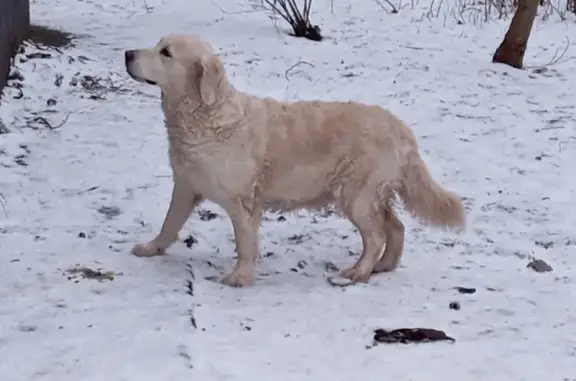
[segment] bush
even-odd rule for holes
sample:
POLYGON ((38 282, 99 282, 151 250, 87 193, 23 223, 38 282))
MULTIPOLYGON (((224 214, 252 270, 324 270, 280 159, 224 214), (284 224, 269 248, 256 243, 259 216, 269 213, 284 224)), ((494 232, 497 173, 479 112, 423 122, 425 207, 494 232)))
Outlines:
POLYGON ((321 41, 323 38, 321 34, 319 26, 311 24, 309 20, 312 0, 304 0, 302 9, 299 7, 295 0, 265 0, 265 2, 269 8, 276 14, 283 18, 291 26, 295 37, 303 37, 315 41, 321 41))

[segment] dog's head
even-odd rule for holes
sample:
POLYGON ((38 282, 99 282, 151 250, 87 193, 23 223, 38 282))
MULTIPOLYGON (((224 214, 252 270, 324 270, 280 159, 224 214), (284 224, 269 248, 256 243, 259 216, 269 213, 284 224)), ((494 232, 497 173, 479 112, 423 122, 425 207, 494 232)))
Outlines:
POLYGON ((146 49, 126 50, 125 55, 125 62, 128 73, 137 81, 159 86, 167 96, 186 96, 205 105, 211 106, 222 97, 228 86, 225 71, 221 62, 210 45, 195 35, 170 35, 162 38, 154 47, 146 49))

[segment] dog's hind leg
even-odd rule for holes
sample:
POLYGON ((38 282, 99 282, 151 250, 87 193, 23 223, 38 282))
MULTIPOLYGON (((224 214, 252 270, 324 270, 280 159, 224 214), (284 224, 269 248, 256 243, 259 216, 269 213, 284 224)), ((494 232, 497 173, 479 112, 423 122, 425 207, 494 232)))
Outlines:
POLYGON ((376 192, 374 187, 366 187, 356 193, 354 200, 344 200, 342 210, 347 217, 356 227, 361 234, 363 245, 363 251, 361 256, 353 267, 343 270, 341 275, 349 279, 354 283, 359 282, 366 282, 372 273, 375 265, 384 251, 384 246, 386 242, 386 236, 382 227, 385 223, 384 216, 381 212, 381 206, 376 197, 376 192))
POLYGON ((152 241, 144 244, 138 244, 132 249, 132 254, 139 257, 147 257, 164 254, 165 250, 175 241, 178 239, 178 234, 182 227, 185 223, 194 208, 203 201, 203 197, 194 193, 184 184, 175 181, 169 208, 160 232, 152 241))
POLYGON ((384 216, 383 229, 386 236, 386 247, 382 256, 376 264, 373 271, 376 273, 382 272, 393 271, 398 265, 403 252, 404 246, 405 228, 403 224, 397 216, 391 205, 386 205, 383 211, 384 216))

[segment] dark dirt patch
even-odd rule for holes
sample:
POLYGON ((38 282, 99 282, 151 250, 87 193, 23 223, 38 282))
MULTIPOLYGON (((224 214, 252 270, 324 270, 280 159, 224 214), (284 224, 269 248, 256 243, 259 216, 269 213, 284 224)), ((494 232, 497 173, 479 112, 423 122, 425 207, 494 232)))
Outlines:
POLYGON ((192 248, 193 245, 197 243, 198 243, 198 241, 194 236, 190 235, 185 239, 183 241, 187 248, 192 248))
POLYGON ((6 125, 5 125, 1 119, 0 120, 0 135, 9 133, 10 131, 6 125))
POLYGON ((334 264, 334 263, 330 261, 327 261, 324 263, 325 269, 328 272, 336 272, 340 271, 339 267, 334 264))
POLYGON ((26 38, 26 40, 36 45, 54 48, 64 48, 73 46, 75 38, 79 37, 71 33, 41 25, 31 25, 30 29, 26 38))
POLYGON ((120 215, 122 212, 119 207, 111 206, 100 206, 97 211, 103 215, 108 219, 111 219, 116 217, 120 215))
POLYGON ((210 221, 217 218, 218 216, 218 214, 206 209, 197 210, 200 217, 200 220, 205 221, 210 221))
POLYGON ((306 240, 310 238, 310 236, 306 234, 295 234, 289 237, 288 238, 288 242, 292 244, 300 244, 304 242, 306 240))
POLYGON ((535 245, 541 247, 545 249, 549 249, 553 247, 554 246, 554 242, 552 241, 535 241, 535 245))
POLYGON ((121 275, 121 273, 117 274, 111 271, 102 271, 103 269, 94 270, 83 266, 66 269, 65 274, 69 274, 68 280, 76 280, 77 282, 77 277, 80 276, 84 279, 96 280, 101 282, 105 280, 113 281, 116 275, 121 275))

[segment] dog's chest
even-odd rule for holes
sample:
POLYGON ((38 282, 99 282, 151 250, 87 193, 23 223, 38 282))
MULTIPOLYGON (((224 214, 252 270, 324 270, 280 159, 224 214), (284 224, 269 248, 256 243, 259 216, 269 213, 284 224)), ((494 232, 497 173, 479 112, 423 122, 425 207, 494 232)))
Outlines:
POLYGON ((238 194, 243 193, 248 189, 255 176, 256 168, 254 161, 244 157, 240 158, 231 147, 208 143, 204 144, 185 144, 180 140, 171 138, 169 147, 170 163, 174 173, 174 177, 183 180, 189 184, 199 193, 208 199, 215 201, 226 199, 232 194, 238 194))

